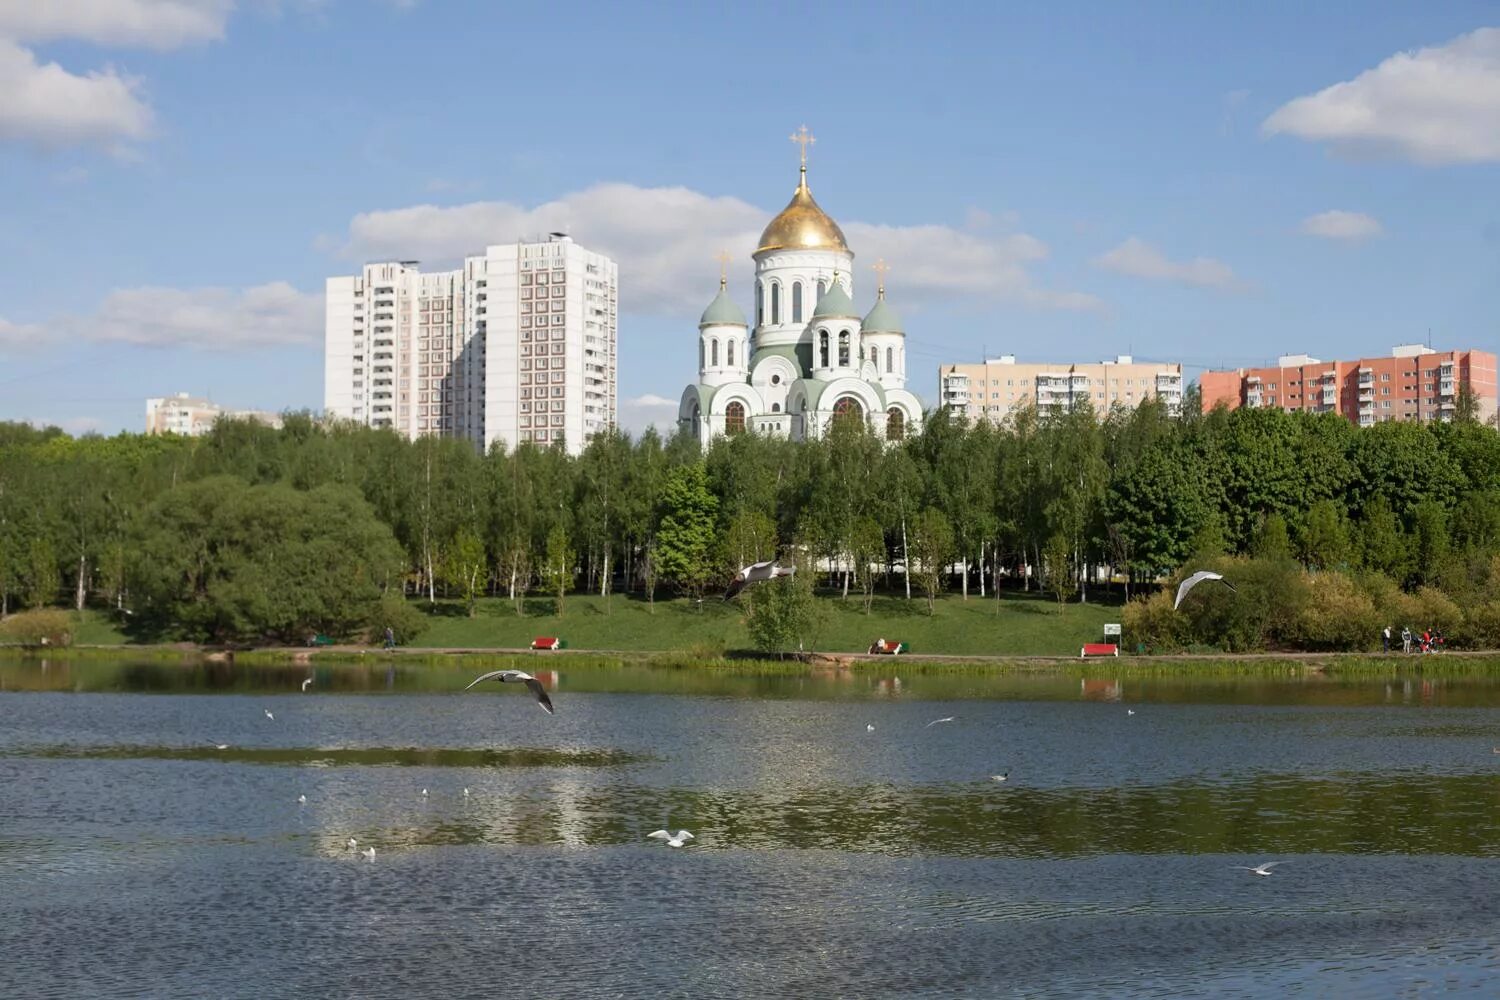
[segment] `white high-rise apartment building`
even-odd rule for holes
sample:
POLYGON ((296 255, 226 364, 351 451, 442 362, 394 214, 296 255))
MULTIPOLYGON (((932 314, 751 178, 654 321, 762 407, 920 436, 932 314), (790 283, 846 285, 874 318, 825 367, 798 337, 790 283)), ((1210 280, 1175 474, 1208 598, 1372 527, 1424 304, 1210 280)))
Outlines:
POLYGON ((508 449, 528 440, 545 447, 561 440, 577 455, 591 435, 614 425, 617 419, 617 265, 609 258, 584 248, 558 232, 544 240, 489 246, 483 256, 467 257, 459 270, 422 273, 415 262, 368 263, 358 275, 327 280, 325 344, 325 409, 328 415, 395 430, 411 438, 426 434, 466 438, 487 451, 496 442, 508 449))

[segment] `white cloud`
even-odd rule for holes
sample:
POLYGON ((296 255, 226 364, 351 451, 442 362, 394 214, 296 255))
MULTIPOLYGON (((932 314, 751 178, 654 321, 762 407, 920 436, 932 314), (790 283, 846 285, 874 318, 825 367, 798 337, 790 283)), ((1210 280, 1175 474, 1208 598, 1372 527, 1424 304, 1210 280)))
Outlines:
MULTIPOLYGON (((353 259, 421 259, 430 267, 446 265, 486 246, 553 231, 568 231, 583 244, 611 255, 620 265, 625 308, 635 312, 672 313, 701 308, 711 295, 717 272, 716 253, 728 248, 744 280, 759 233, 774 214, 735 197, 711 196, 684 187, 650 188, 607 182, 530 209, 506 202, 476 202, 448 207, 427 205, 358 214, 351 222, 342 254, 353 259)), ((894 267, 889 282, 893 297, 902 302, 936 296, 970 295, 1004 299, 1044 308, 1098 308, 1098 299, 1082 293, 1050 291, 1036 287, 1025 266, 1046 256, 1046 245, 1025 233, 989 237, 939 225, 895 227, 852 222, 842 226, 863 265, 882 256, 894 267)))
POLYGON ((1300 228, 1303 234, 1329 239, 1352 241, 1360 241, 1380 235, 1384 231, 1378 220, 1366 214, 1341 210, 1329 210, 1309 217, 1302 222, 1300 228))
POLYGON ((675 431, 679 402, 656 394, 648 393, 639 397, 622 399, 619 404, 619 427, 632 434, 638 434, 653 424, 665 437, 675 431))
POLYGON ((222 39, 233 0, 5 0, 0 3, 0 36, 26 42, 42 42, 66 39, 118 47, 142 47, 164 50, 198 42, 222 39))
POLYGON ((1095 260, 1096 265, 1111 271, 1150 280, 1168 281, 1185 286, 1224 289, 1238 288, 1240 284, 1229 265, 1213 258, 1201 257, 1181 262, 1172 261, 1154 246, 1132 236, 1095 260))
POLYGON ((0 138, 26 141, 45 148, 91 143, 109 146, 146 136, 153 122, 151 109, 138 98, 136 82, 110 69, 78 77, 55 63, 40 64, 31 52, 0 37, 0 95, 0 138))
POLYGON ((45 335, 42 327, 32 324, 20 324, 12 322, 0 317, 0 348, 23 348, 33 346, 45 335))
MULTIPOLYGON (((32 343, 74 339, 155 347, 212 350, 251 350, 259 348, 316 343, 323 337, 323 300, 320 294, 301 292, 283 281, 242 289, 216 288, 182 289, 151 287, 115 290, 108 295, 94 313, 84 316, 64 316, 43 325, 12 327, 18 340, 32 343)), ((0 344, 5 343, 7 325, 0 321, 0 344)))
POLYGON ((1288 102, 1268 117, 1261 127, 1266 134, 1289 134, 1313 141, 1325 141, 1342 152, 1391 154, 1429 165, 1500 161, 1500 28, 1482 28, 1444 45, 1395 54, 1355 78, 1288 102))

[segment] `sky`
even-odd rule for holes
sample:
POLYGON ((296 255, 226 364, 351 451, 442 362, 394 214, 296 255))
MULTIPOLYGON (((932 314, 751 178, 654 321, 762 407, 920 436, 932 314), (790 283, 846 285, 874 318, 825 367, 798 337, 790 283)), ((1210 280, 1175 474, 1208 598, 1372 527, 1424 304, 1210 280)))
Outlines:
POLYGON ((559 228, 619 262, 621 424, 670 426, 683 387, 697 377, 696 320, 717 289, 719 251, 733 253, 729 286, 748 314, 754 240, 796 187, 798 155, 789 133, 810 127, 809 183, 856 253, 855 302, 872 304, 874 260, 889 261, 888 298, 906 320, 911 388, 931 404, 940 364, 1014 353, 1021 361, 1084 362, 1120 355, 1185 364, 1188 375, 1304 352, 1326 359, 1381 355, 1400 342, 1496 351, 1500 248, 1500 5, 1462 2, 915 4, 510 4, 430 0, 0 0, 0 418, 58 424, 71 432, 143 430, 145 398, 184 390, 236 408, 320 409, 324 281, 376 259, 417 259, 437 270, 485 247, 559 228))

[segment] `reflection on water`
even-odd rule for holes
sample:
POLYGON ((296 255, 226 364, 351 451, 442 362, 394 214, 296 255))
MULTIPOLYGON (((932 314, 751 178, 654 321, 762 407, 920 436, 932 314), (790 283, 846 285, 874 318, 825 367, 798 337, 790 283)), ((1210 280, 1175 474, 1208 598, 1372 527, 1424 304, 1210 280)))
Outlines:
POLYGON ((559 714, 547 717, 522 689, 461 690, 475 672, 396 664, 243 669, 57 661, 0 664, 0 996, 985 996, 1005 994, 1382 996, 1487 987, 1500 970, 1500 754, 1500 685, 1484 677, 1131 679, 1108 673, 1008 676, 845 673, 760 677, 713 671, 559 670, 548 679, 559 714), (678 851, 645 837, 657 827, 689 828, 698 838, 678 851), (1273 859, 1290 862, 1263 880, 1231 866, 1273 859))

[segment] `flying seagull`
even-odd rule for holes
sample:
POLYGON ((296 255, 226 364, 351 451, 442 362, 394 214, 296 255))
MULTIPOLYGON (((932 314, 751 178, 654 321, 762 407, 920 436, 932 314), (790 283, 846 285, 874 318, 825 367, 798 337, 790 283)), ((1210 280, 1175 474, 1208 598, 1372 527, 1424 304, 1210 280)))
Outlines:
POLYGON ((541 682, 528 673, 514 669, 503 669, 486 673, 478 677, 464 689, 467 690, 486 680, 498 679, 502 682, 523 682, 536 698, 539 705, 549 714, 554 714, 554 708, 541 682))
POLYGON ((732 579, 723 596, 723 600, 727 602, 733 599, 749 584, 761 582, 784 576, 794 576, 795 566, 779 567, 773 560, 758 563, 742 568, 732 579))
POLYGON ((1258 866, 1230 866, 1234 868, 1249 871, 1258 876, 1270 877, 1273 873, 1270 869, 1287 862, 1277 861, 1263 863, 1258 866))
POLYGON ((1208 571, 1198 571, 1187 578, 1179 585, 1174 603, 1174 611, 1178 608, 1190 590, 1199 583, 1207 580, 1220 581, 1233 592, 1237 592, 1235 588, 1225 580, 1221 574, 1208 571))
POLYGON ((264 712, 266 718, 270 720, 274 721, 274 716, 272 712, 267 708, 264 712))
POLYGON ((949 723, 955 721, 955 717, 945 717, 933 720, 927 724, 924 728, 929 728, 934 725, 942 723, 949 723))
POLYGON ((694 839, 694 835, 690 832, 685 830, 678 830, 675 835, 664 829, 648 833, 648 838, 666 840, 668 847, 683 847, 686 841, 694 839))
POLYGON ((301 688, 304 693, 313 682, 314 679, 312 677, 308 677, 301 683, 301 688))

